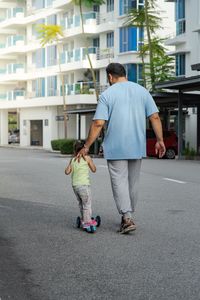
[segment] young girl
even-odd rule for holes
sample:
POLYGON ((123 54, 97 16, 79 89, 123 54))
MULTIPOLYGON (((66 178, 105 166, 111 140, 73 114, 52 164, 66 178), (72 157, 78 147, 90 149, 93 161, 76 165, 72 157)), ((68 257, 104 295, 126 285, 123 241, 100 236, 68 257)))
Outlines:
POLYGON ((76 158, 76 156, 81 149, 82 149, 84 145, 84 141, 77 141, 74 145, 74 156, 65 170, 65 174, 68 175, 71 173, 72 177, 72 186, 75 194, 79 203, 80 212, 81 214, 82 226, 85 230, 86 229, 92 225, 94 226, 98 225, 96 221, 91 219, 92 214, 91 205, 91 194, 90 183, 89 170, 93 171, 91 172, 96 172, 96 167, 91 158, 89 155, 85 156, 85 159, 81 158, 79 162, 76 158))

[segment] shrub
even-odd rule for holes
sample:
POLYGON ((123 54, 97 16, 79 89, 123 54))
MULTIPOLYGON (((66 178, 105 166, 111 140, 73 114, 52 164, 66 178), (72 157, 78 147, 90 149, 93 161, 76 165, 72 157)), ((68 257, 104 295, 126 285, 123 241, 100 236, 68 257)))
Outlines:
POLYGON ((62 155, 63 154, 72 154, 73 152, 73 145, 75 141, 74 139, 66 139, 62 141, 60 149, 62 155))
POLYGON ((59 151, 61 147, 61 144, 66 140, 64 139, 59 139, 55 140, 52 140, 51 143, 52 149, 56 151, 59 151))
POLYGON ((192 158, 197 155, 197 153, 194 148, 190 148, 190 147, 189 143, 187 143, 186 147, 183 152, 183 156, 184 155, 189 158, 192 158))
MULTIPOLYGON (((61 151, 61 154, 73 154, 73 145, 76 140, 77 139, 58 139, 56 140, 52 140, 51 143, 52 149, 55 151, 61 151)), ((95 144, 93 144, 90 149, 89 153, 92 154, 94 154, 94 149, 95 144)), ((97 154, 99 152, 100 144, 101 146, 101 142, 99 139, 98 141, 98 150, 97 154)))

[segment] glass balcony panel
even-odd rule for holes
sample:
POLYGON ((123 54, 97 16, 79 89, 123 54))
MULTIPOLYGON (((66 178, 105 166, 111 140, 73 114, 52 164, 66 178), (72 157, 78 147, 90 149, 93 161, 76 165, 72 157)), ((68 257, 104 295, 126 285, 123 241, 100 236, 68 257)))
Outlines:
POLYGON ((7 100, 7 94, 5 93, 1 93, 0 96, 0 101, 3 100, 7 100))
POLYGON ((76 49, 74 50, 75 56, 74 54, 75 61, 80 61, 81 59, 81 49, 76 49))
POLYGON ((0 74, 6 74, 6 70, 7 72, 6 68, 0 68, 0 74))

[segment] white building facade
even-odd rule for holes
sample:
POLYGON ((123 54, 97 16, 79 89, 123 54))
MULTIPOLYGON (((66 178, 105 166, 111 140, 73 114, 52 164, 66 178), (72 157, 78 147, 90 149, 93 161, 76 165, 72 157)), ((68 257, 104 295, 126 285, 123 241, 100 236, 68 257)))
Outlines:
MULTIPOLYGON (((37 24, 57 24, 63 26, 64 36, 60 41, 61 45, 61 71, 64 75, 66 99, 68 113, 67 130, 68 138, 85 138, 92 118, 92 114, 79 114, 69 112, 94 110, 97 104, 90 71, 90 67, 86 55, 86 45, 89 45, 89 52, 95 71, 100 93, 108 86, 105 69, 110 62, 120 62, 125 66, 129 80, 141 83, 141 63, 137 53, 143 34, 142 29, 124 26, 124 17, 130 7, 139 7, 143 5, 143 0, 133 0, 129 1, 119 0, 107 0, 101 7, 84 8, 84 27, 85 33, 83 37, 80 20, 79 7, 74 5, 74 1, 66 0, 50 0, 4 1, 0 0, 0 145, 8 145, 8 114, 17 114, 17 127, 20 133, 20 146, 40 145, 46 149, 51 149, 51 140, 64 137, 63 106, 63 101, 58 59, 58 50, 56 45, 52 44, 41 49, 36 28, 37 24)), ((159 3, 162 9, 165 37, 173 32, 174 21, 166 17, 170 13, 173 17, 173 4, 160 0, 159 3)))
MULTIPOLYGON (((168 2, 173 2, 175 7, 175 11, 176 31, 174 34, 174 36, 167 41, 167 45, 171 46, 175 46, 175 51, 171 54, 175 55, 176 61, 176 74, 177 78, 195 76, 200 74, 198 70, 192 70, 192 66, 200 63, 200 0, 165 0, 168 2)), ((185 135, 186 145, 188 142, 190 147, 196 149, 197 147, 197 108, 189 108, 185 120, 185 135)))

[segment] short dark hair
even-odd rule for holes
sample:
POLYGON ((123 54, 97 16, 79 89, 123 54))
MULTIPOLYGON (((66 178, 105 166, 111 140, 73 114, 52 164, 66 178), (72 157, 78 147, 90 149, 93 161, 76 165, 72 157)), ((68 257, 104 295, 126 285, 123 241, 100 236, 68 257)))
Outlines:
POLYGON ((126 77, 126 73, 125 69, 123 65, 119 63, 111 63, 107 66, 106 70, 107 74, 107 77, 109 73, 110 74, 114 77, 118 78, 119 77, 126 77))
POLYGON ((78 154, 79 151, 84 147, 85 141, 83 140, 78 140, 76 141, 75 141, 73 146, 75 155, 78 154))

